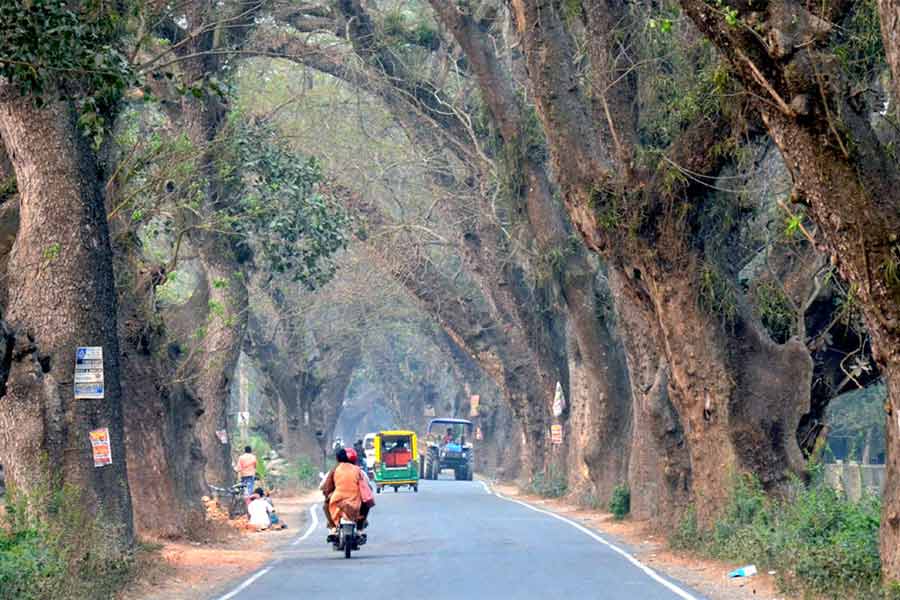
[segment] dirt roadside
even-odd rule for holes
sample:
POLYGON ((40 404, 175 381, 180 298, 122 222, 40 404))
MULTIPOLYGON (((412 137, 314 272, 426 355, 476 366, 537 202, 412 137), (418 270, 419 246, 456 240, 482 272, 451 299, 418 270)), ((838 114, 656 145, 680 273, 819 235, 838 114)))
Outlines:
POLYGON ((218 541, 198 542, 147 541, 152 546, 160 546, 159 550, 150 553, 140 566, 137 580, 120 595, 119 600, 198 600, 208 598, 218 592, 227 592, 240 580, 269 562, 278 550, 303 533, 309 521, 309 505, 321 501, 321 493, 316 490, 299 496, 272 497, 280 519, 288 525, 287 530, 255 532, 235 530, 218 541))
POLYGON ((526 493, 514 484, 507 482, 488 482, 495 491, 506 497, 526 502, 531 505, 566 517, 600 533, 609 541, 629 552, 641 562, 658 572, 683 583, 711 600, 799 600, 777 591, 774 576, 764 573, 751 577, 729 579, 726 574, 741 565, 683 555, 670 550, 660 535, 652 533, 648 523, 627 520, 615 521, 611 514, 579 507, 565 499, 548 499, 526 493))

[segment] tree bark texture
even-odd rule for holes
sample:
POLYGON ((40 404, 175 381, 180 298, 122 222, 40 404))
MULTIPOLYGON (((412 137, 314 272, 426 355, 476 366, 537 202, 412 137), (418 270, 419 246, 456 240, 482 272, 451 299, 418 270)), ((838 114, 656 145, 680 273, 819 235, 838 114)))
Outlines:
MULTIPOLYGON (((843 74, 823 61, 823 49, 827 47, 827 31, 818 24, 840 22, 853 3, 805 8, 786 1, 766 2, 767 18, 760 26, 769 40, 785 38, 801 41, 784 50, 762 44, 758 35, 750 35, 741 27, 731 27, 711 7, 697 0, 681 0, 682 7, 704 35, 716 44, 744 86, 763 100, 756 103, 768 131, 782 153, 795 181, 794 198, 806 205, 841 276, 854 287, 871 337, 873 356, 888 381, 888 417, 900 411, 900 397, 895 379, 900 361, 900 289, 895 268, 900 259, 897 233, 900 229, 900 168, 872 130, 865 107, 853 101, 843 74)), ((889 424, 886 430, 888 453, 888 485, 884 492, 881 543, 883 571, 887 580, 900 580, 900 490, 897 486, 896 427, 889 424)), ((898 11, 896 2, 885 0, 879 3, 885 51, 894 75, 894 102, 897 103, 898 11)), ((735 6, 737 19, 745 19, 744 6, 735 6)))
POLYGON ((0 87, 0 132, 16 172, 21 202, 20 228, 9 261, 9 307, 7 316, 15 341, 10 371, 0 405, 0 454, 9 479, 20 493, 34 492, 44 476, 49 476, 54 485, 72 485, 88 512, 101 513, 104 521, 116 524, 120 530, 109 541, 121 550, 133 543, 133 520, 126 465, 117 327, 117 303, 108 226, 96 157, 76 127, 77 116, 69 105, 57 101, 38 109, 30 98, 19 96, 14 90, 0 87), (73 369, 77 346, 99 346, 103 347, 105 396, 102 400, 73 400, 73 369), (89 430, 109 427, 113 464, 101 467, 94 467, 89 430))
MULTIPOLYGON (((221 239, 216 233, 203 231, 203 219, 212 219, 216 209, 218 182, 214 167, 211 147, 225 119, 225 106, 215 98, 205 96, 201 98, 184 97, 181 108, 181 121, 187 135, 199 152, 196 167, 206 186, 204 204, 196 220, 200 221, 188 236, 205 270, 209 309, 206 316, 200 352, 193 358, 191 387, 203 409, 197 421, 197 431, 203 453, 206 459, 205 472, 207 483, 222 486, 234 481, 229 437, 224 444, 218 436, 217 431, 229 431, 227 413, 229 383, 242 346, 247 313, 246 289, 228 240, 221 239)), ((186 81, 197 82, 216 71, 219 59, 206 53, 212 49, 212 31, 186 45, 184 52, 199 55, 186 60, 183 66, 186 81)), ((210 16, 200 8, 195 16, 201 22, 210 16)))
MULTIPOLYGON (((651 450, 632 447, 633 474, 659 475, 659 467, 651 458, 657 447, 672 447, 665 440, 675 438, 674 448, 663 456, 665 486, 671 494, 682 494, 687 485, 702 521, 707 524, 726 501, 734 472, 753 471, 770 487, 786 482, 786 471, 803 469, 795 438, 796 425, 809 404, 810 359, 797 342, 781 347, 773 345, 739 306, 734 327, 723 327, 717 318, 700 308, 700 262, 702 258, 690 243, 690 229, 667 213, 674 192, 660 187, 658 176, 633 173, 626 140, 628 123, 633 123, 628 90, 613 97, 587 100, 572 70, 573 46, 558 3, 512 1, 523 44, 530 78, 570 216, 588 244, 612 261, 611 269, 624 269, 615 279, 635 290, 624 296, 643 302, 641 309, 623 308, 659 325, 652 338, 660 348, 647 350, 647 340, 627 338, 653 334, 635 318, 625 318, 624 340, 635 385, 634 432, 640 431, 639 422, 661 424, 651 429, 658 438, 651 450), (598 223, 597 205, 615 198, 645 207, 636 212, 641 220, 634 235, 625 236, 598 223), (684 462, 677 454, 679 426, 683 433, 691 473, 684 473, 684 462), (784 366, 774 379, 757 380, 761 364, 784 366), (666 424, 659 422, 666 397, 679 418, 666 424), (600 125, 598 114, 609 114, 600 125)), ((699 173, 714 167, 702 154, 708 144, 703 136, 716 136, 718 128, 701 124, 695 132, 690 130, 672 147, 674 162, 699 173)), ((592 45, 613 44, 608 18, 600 18, 594 2, 586 5, 592 45)), ((603 78, 618 67, 607 64, 591 64, 593 75, 603 78)), ((615 56, 608 48, 593 51, 593 56, 615 56)))
POLYGON ((628 471, 628 486, 631 493, 631 511, 636 519, 648 519, 660 524, 674 523, 691 499, 691 476, 690 459, 680 418, 670 399, 668 361, 659 342, 662 336, 649 296, 639 282, 632 281, 624 269, 611 266, 609 270, 609 284, 620 334, 625 350, 631 386, 631 438, 627 441, 629 454, 628 471))
POLYGON ((557 252, 564 257, 558 267, 559 279, 553 283, 559 286, 571 330, 577 340, 577 349, 588 380, 586 387, 587 397, 577 401, 571 396, 574 411, 570 411, 570 430, 581 430, 577 438, 567 435, 568 445, 589 449, 590 456, 576 461, 573 473, 577 473, 586 459, 589 474, 601 497, 606 498, 615 486, 624 480, 627 458, 620 452, 628 426, 628 400, 622 393, 628 390, 627 375, 619 358, 613 351, 613 339, 605 324, 598 321, 594 282, 596 268, 588 262, 583 245, 572 242, 567 216, 555 198, 545 164, 534 157, 528 145, 525 120, 528 110, 513 87, 511 75, 497 53, 486 24, 479 22, 453 4, 432 0, 433 9, 464 51, 482 96, 487 104, 503 145, 503 152, 514 159, 505 168, 512 171, 509 177, 522 177, 521 187, 513 192, 514 209, 523 213, 539 253, 557 252))
POLYGON ((887 61, 892 73, 893 93, 893 108, 894 114, 898 114, 898 105, 900 105, 900 0, 879 0, 878 5, 882 35, 887 61))
MULTIPOLYGON (((149 280, 146 287, 119 289, 119 314, 125 441, 129 470, 129 482, 134 510, 136 533, 158 537, 176 538, 202 531, 201 523, 205 520, 205 510, 199 501, 208 492, 204 476, 205 461, 196 433, 196 421, 200 406, 182 384, 171 383, 176 377, 172 363, 164 346, 164 336, 148 324, 145 311, 140 308, 142 300, 153 295, 149 280)), ((127 256, 121 256, 116 269, 136 270, 137 266, 128 264, 127 256)))

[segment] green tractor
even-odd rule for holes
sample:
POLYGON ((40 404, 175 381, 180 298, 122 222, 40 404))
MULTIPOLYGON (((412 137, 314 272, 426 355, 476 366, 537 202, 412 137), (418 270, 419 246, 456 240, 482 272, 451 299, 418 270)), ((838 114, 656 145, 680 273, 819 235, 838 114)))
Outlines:
POLYGON ((437 480, 442 469, 452 469, 456 480, 466 480, 471 481, 473 477, 474 455, 472 443, 473 439, 473 424, 470 420, 451 418, 437 418, 430 421, 425 439, 425 447, 420 454, 421 467, 420 471, 425 479, 437 480))

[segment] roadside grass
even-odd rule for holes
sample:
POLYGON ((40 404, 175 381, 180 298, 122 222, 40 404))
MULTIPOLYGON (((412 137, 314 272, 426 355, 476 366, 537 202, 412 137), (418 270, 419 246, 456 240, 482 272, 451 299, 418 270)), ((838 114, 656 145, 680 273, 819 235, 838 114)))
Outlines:
POLYGON ((306 456, 297 456, 294 462, 292 471, 300 490, 307 490, 317 488, 319 484, 319 478, 318 476, 319 470, 313 460, 306 456))
POLYGON ((5 509, 0 526, 0 600, 40 600, 48 598, 67 600, 90 598, 111 598, 131 580, 136 559, 141 553, 152 552, 152 548, 141 546, 125 553, 116 550, 112 540, 116 538, 116 526, 104 523, 102 518, 86 514, 79 501, 79 491, 69 486, 55 492, 38 494, 30 498, 20 498, 9 489, 5 497, 5 509))
POLYGON ((878 498, 867 497, 858 502, 849 501, 844 495, 825 484, 820 472, 814 472, 811 484, 795 482, 786 498, 774 499, 765 494, 758 480, 749 476, 735 476, 728 507, 710 529, 704 530, 698 524, 695 511, 690 508, 669 541, 673 548, 692 551, 711 558, 756 565, 759 570, 775 570, 779 588, 786 593, 801 594, 806 597, 862 600, 879 598, 900 599, 898 588, 882 589, 880 578, 879 536, 880 502, 878 498))
POLYGON ((536 495, 548 498, 560 498, 566 495, 568 491, 567 481, 565 472, 560 468, 550 464, 546 469, 533 473, 528 486, 529 491, 536 495))

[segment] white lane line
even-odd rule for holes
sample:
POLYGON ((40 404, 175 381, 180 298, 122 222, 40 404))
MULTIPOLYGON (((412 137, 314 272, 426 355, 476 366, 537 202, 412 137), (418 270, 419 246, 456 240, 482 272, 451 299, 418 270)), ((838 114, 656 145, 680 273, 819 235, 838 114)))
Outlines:
POLYGON ((291 546, 295 546, 303 541, 309 537, 317 528, 319 523, 315 503, 310 509, 311 523, 307 530, 303 535, 299 537, 290 544, 291 546))
POLYGON ((257 572, 232 591, 217 600, 229 600, 234 597, 272 569, 274 565, 272 565, 257 572))
MULTIPOLYGON (((266 567, 256 572, 243 582, 236 588, 223 596, 216 599, 218 600, 230 600, 236 596, 251 585, 257 580, 266 574, 282 560, 279 558, 266 567)), ((304 534, 299 537, 290 544, 290 546, 295 546, 309 537, 317 528, 319 523, 316 511, 316 504, 310 507, 311 522, 304 534)))
POLYGON ((486 491, 504 500, 521 505, 528 509, 551 517, 568 524, 617 553, 641 570, 652 579, 665 587, 684 600, 701 600, 695 596, 657 574, 654 570, 642 563, 626 551, 608 541, 599 535, 576 522, 555 513, 537 508, 525 502, 504 496, 498 492, 491 490, 485 482, 481 481, 486 491))

